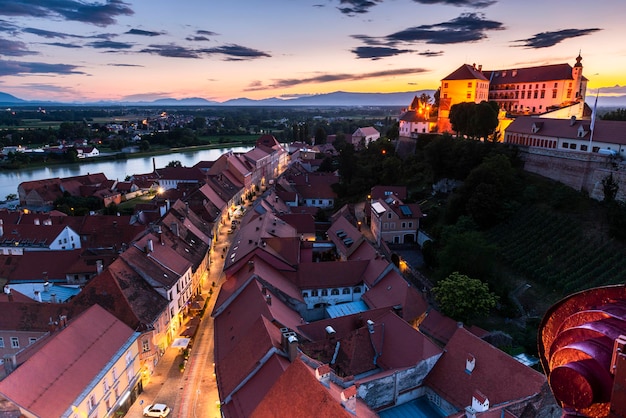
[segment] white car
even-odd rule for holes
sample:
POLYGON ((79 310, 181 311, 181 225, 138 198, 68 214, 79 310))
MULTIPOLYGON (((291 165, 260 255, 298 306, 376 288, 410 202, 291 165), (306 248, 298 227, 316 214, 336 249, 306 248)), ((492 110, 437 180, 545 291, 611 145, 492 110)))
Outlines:
POLYGON ((166 405, 157 403, 158 404, 148 405, 145 409, 144 407, 143 415, 147 417, 152 417, 163 418, 168 416, 170 412, 170 408, 166 405))

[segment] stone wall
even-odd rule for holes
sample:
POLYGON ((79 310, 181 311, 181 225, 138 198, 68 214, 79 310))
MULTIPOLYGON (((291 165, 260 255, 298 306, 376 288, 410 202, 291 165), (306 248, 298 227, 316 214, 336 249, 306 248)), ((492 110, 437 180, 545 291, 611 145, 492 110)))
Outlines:
POLYGON ((591 153, 563 151, 519 146, 520 157, 524 163, 524 170, 543 176, 562 183, 576 190, 587 192, 589 196, 597 200, 603 200, 602 180, 612 174, 619 187, 617 199, 626 202, 626 166, 619 158, 591 153))

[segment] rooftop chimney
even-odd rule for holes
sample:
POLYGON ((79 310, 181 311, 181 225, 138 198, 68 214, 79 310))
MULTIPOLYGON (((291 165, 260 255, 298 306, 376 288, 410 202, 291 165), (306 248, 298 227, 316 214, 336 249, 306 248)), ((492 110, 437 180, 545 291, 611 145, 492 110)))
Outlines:
POLYGON ((368 319, 367 321, 367 325, 369 333, 374 333, 374 321, 368 319))
POLYGON ((148 239, 147 245, 146 248, 146 252, 149 253, 153 252, 154 251, 154 247, 152 239, 148 239))
POLYGON ((96 262, 97 274, 98 274, 102 273, 103 269, 103 261, 101 260, 97 260, 96 262))
POLYGON ((268 305, 271 305, 272 302, 271 301, 272 298, 270 294, 267 294, 266 297, 266 301, 268 305))
POLYGON ((53 303, 57 303, 57 300, 55 292, 54 294, 53 292, 50 296, 50 302, 53 303))
POLYGON ((571 116, 570 121, 570 126, 574 126, 576 123, 576 116, 571 116))

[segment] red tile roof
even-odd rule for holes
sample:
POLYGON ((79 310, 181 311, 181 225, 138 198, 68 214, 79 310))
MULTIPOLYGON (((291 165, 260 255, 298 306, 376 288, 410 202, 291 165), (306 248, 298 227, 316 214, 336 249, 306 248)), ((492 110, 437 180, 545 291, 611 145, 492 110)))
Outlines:
POLYGON ((472 80, 479 79, 477 80, 489 81, 478 69, 471 65, 467 64, 464 64, 443 79, 444 80, 472 80))
POLYGON ((46 343, 37 352, 3 380, 0 383, 0 393, 36 416, 61 416, 106 367, 133 335, 133 330, 98 305, 94 305, 80 316, 70 321, 67 327, 50 337, 46 343))
POLYGON ((321 418, 329 418, 352 417, 329 393, 317 380, 309 368, 300 360, 295 360, 287 369, 276 382, 250 416, 252 418, 286 417, 284 416, 304 418, 310 417, 321 418))
MULTIPOLYGON (((515 119, 506 129, 507 134, 514 133, 525 134, 540 137, 548 137, 564 139, 581 140, 590 140, 590 120, 578 120, 573 123, 568 119, 559 119, 539 118, 526 116, 522 116, 515 119), (585 134, 582 138, 578 136, 578 131, 582 124, 585 134), (539 126, 540 123, 540 128, 537 132, 533 132, 533 125, 539 126)), ((626 121, 616 121, 597 119, 594 126, 593 141, 613 144, 626 145, 626 121)))
POLYGON ((565 63, 561 64, 556 64, 523 68, 482 71, 484 75, 489 80, 491 85, 519 83, 526 83, 547 81, 568 80, 573 80, 572 67, 570 64, 565 63))
POLYGON ((425 317, 419 326, 420 331, 432 338, 440 344, 443 345, 447 344, 456 331, 461 325, 456 321, 442 314, 438 311, 434 309, 429 309, 427 312, 425 317))
POLYGON ((399 307, 401 310, 401 315, 406 322, 411 322, 426 312, 428 304, 422 294, 407 282, 397 270, 391 269, 376 285, 363 294, 362 298, 371 308, 392 307, 390 308, 399 307))
POLYGON ((354 260, 356 261, 336 262, 313 262, 309 263, 303 262, 298 265, 298 271, 294 278, 297 285, 300 289, 327 288, 349 286, 353 286, 363 282, 363 275, 369 264, 368 260, 354 260))
POLYGON ((540 393, 547 384, 546 376, 522 364, 509 355, 482 340, 463 328, 458 328, 446 346, 444 353, 425 380, 425 384, 457 408, 462 409, 471 404, 474 393, 477 389, 489 399, 491 405, 498 405, 506 402, 517 401, 523 401, 527 398, 540 393), (470 373, 466 372, 466 360, 469 353, 476 359, 474 370, 470 373))

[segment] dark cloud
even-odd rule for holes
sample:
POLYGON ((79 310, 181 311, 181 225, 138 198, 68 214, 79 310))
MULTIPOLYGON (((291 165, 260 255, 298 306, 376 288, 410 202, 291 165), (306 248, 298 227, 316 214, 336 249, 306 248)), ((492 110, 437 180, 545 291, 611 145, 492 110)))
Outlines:
POLYGON ((351 51, 359 58, 365 58, 369 59, 376 60, 386 57, 394 56, 407 53, 414 52, 408 49, 399 49, 391 47, 375 46, 363 46, 355 48, 351 51))
POLYGON ((515 41, 516 42, 521 42, 523 47, 538 49, 539 48, 544 48, 553 46, 565 40, 576 37, 587 35, 602 30, 599 28, 590 28, 588 29, 566 29, 550 32, 544 32, 536 34, 529 38, 515 41))
POLYGON ((228 59, 235 60, 253 59, 263 57, 271 57, 268 53, 234 44, 221 46, 213 48, 209 48, 195 49, 171 44, 167 45, 156 45, 156 44, 142 50, 139 52, 154 54, 166 57, 183 58, 200 58, 204 55, 225 55, 228 59))
POLYGON ((41 29, 33 28, 24 28, 21 32, 32 34, 49 39, 58 39, 77 38, 81 38, 80 36, 59 32, 45 30, 41 29))
POLYGON ((165 57, 180 58, 200 58, 200 54, 196 50, 187 48, 181 46, 173 45, 162 45, 154 44, 141 50, 139 52, 152 54, 161 56, 165 57))
POLYGON ((114 63, 116 64, 108 64, 109 66, 120 67, 146 67, 142 65, 132 64, 114 63))
POLYGON ((0 56, 20 56, 33 55, 37 54, 36 52, 29 50, 26 44, 20 41, 16 41, 3 39, 0 38, 0 56))
POLYGON ((86 74, 77 70, 78 67, 74 65, 64 64, 55 64, 32 62, 24 62, 0 60, 0 76, 11 76, 27 74, 56 74, 60 75, 73 74, 86 74))
POLYGON ((225 55, 230 57, 247 58, 252 58, 271 57, 271 55, 267 53, 254 49, 242 46, 235 44, 230 44, 214 48, 201 50, 208 54, 220 54, 225 55))
POLYGON ((201 41, 209 41, 210 39, 205 36, 190 36, 185 38, 188 41, 194 42, 201 41))
POLYGON ((482 8, 490 6, 496 3, 498 0, 412 0, 417 3, 430 5, 435 4, 439 4, 456 6, 461 7, 482 8))
POLYGON ((159 36, 163 34, 162 32, 147 31, 139 29, 131 29, 128 31, 124 33, 126 34, 137 35, 150 37, 159 36))
POLYGON ((417 54, 421 56, 431 57, 435 57, 442 56, 444 52, 445 51, 435 51, 428 50, 420 52, 417 54))
POLYGON ((134 13, 127 3, 121 0, 107 0, 104 2, 89 2, 77 0, 43 0, 39 1, 27 0, 2 0, 2 4, 0 8, 0 15, 9 16, 23 16, 39 18, 53 18, 81 22, 101 26, 106 26, 115 23, 117 16, 126 15, 131 15, 134 13))
POLYGON ((13 33, 14 33, 18 32, 20 28, 12 23, 8 21, 0 19, 0 32, 13 33))
POLYGON ((51 43, 46 43, 45 45, 55 46, 64 48, 73 49, 78 49, 83 47, 80 45, 68 43, 58 42, 53 42, 51 43))
POLYGON ((131 49, 134 45, 130 43, 121 42, 106 40, 101 41, 95 41, 89 43, 86 45, 97 49, 112 49, 116 50, 123 49, 131 49))
POLYGON ((382 0, 340 0, 340 5, 346 5, 348 6, 338 7, 339 11, 344 14, 353 16, 354 15, 363 14, 369 12, 369 9, 377 4, 382 2, 382 0))
POLYGON ((203 30, 197 30, 196 33, 197 34, 199 35, 212 36, 218 35, 219 34, 211 31, 203 30))
POLYGON ((422 73, 428 70, 417 68, 408 68, 406 69, 398 69, 360 74, 324 74, 308 78, 275 80, 271 85, 265 86, 255 83, 247 88, 247 91, 261 90, 269 88, 283 88, 290 87, 302 84, 318 84, 339 81, 354 81, 378 78, 387 78, 402 75, 422 73))
POLYGON ((464 13, 458 17, 449 21, 430 25, 422 25, 406 29, 386 36, 385 39, 391 44, 402 42, 408 43, 423 42, 431 44, 447 44, 469 42, 474 42, 486 38, 486 32, 492 30, 500 30, 504 29, 503 23, 485 19, 483 14, 477 13, 464 13))

